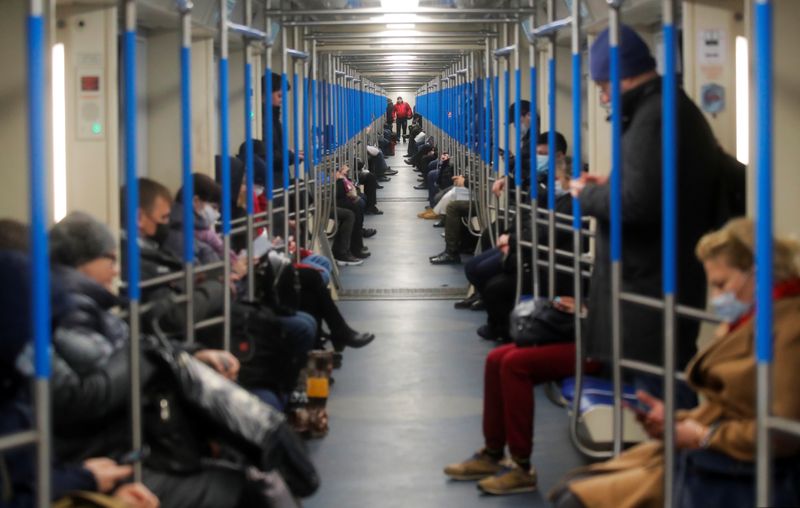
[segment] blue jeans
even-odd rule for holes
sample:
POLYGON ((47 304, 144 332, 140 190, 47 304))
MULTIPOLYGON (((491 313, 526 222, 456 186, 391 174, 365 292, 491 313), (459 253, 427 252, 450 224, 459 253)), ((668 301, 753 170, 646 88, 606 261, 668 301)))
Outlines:
POLYGON ((431 207, 435 206, 434 199, 439 190, 438 186, 436 183, 438 179, 440 171, 438 169, 434 169, 429 172, 427 176, 428 194, 429 199, 429 203, 431 207))
POLYGON ((317 335, 317 322, 315 318, 309 314, 298 310, 293 316, 279 316, 278 318, 284 331, 291 337, 295 339, 296 353, 307 353, 312 349, 316 341, 317 335))
POLYGON ((332 269, 332 262, 326 257, 319 254, 312 254, 302 259, 302 263, 311 266, 319 271, 325 284, 328 285, 330 281, 330 273, 332 269))

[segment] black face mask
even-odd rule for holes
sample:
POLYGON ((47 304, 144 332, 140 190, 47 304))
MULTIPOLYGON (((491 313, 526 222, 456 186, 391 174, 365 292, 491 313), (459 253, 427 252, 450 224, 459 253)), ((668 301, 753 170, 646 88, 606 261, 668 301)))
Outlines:
POLYGON ((156 227, 156 232, 149 238, 161 246, 165 242, 168 236, 169 232, 169 225, 167 224, 158 223, 156 227))

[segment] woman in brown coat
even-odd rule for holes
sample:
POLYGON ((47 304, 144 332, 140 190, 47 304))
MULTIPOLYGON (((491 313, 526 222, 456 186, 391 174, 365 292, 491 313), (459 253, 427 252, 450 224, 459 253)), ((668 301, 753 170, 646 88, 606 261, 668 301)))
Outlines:
MULTIPOLYGON (((718 329, 714 339, 692 359, 686 370, 690 386, 701 395, 704 402, 692 410, 677 412, 675 427, 675 443, 680 452, 677 477, 685 492, 677 492, 679 505, 685 506, 696 492, 686 492, 686 486, 704 486, 707 505, 721 505, 711 499, 730 495, 733 490, 725 488, 725 481, 731 482, 731 487, 740 488, 745 481, 745 491, 739 490, 738 506, 752 506, 755 499, 742 492, 753 492, 752 478, 742 471, 751 471, 756 449, 756 365, 754 349, 754 256, 753 223, 746 219, 735 219, 720 230, 704 236, 697 245, 696 254, 704 266, 715 312, 724 322, 718 329), (686 467, 687 462, 700 455, 727 470, 737 470, 741 476, 718 483, 713 491, 707 482, 691 482, 702 467, 686 467)), ((652 439, 633 448, 611 460, 574 471, 550 496, 558 507, 663 507, 663 449, 664 407, 662 401, 640 391, 637 396, 650 410, 640 414, 640 420, 652 439)), ((772 414, 800 421, 800 270, 797 263, 800 250, 794 241, 776 239, 774 243, 774 349, 772 414)), ((773 441, 773 456, 797 465, 800 443, 787 439, 783 442, 773 441)), ((796 489, 790 486, 790 496, 797 496, 796 489)))

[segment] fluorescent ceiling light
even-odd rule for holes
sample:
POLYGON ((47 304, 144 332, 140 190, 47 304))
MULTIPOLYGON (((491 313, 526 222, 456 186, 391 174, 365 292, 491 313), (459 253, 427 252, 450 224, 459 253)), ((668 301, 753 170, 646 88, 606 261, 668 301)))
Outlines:
POLYGON ((410 29, 414 29, 416 24, 412 23, 391 23, 386 25, 386 28, 392 30, 410 29))
POLYGON ((414 37, 422 35, 420 31, 415 30, 406 29, 402 30, 391 30, 378 32, 373 35, 379 37, 388 37, 392 38, 397 37, 414 37))
POLYGON ((407 11, 412 9, 416 10, 419 5, 419 0, 381 0, 381 9, 389 11, 407 11))
POLYGON ((52 46, 52 102, 53 106, 52 117, 53 153, 53 189, 54 197, 53 218, 56 223, 67 215, 67 194, 66 185, 67 181, 66 126, 66 109, 65 60, 65 50, 63 42, 52 46))
POLYGON ((419 58, 415 55, 399 54, 395 55, 394 55, 383 57, 386 59, 384 60, 394 61, 398 62, 405 61, 417 60, 419 58))
POLYGON ((735 43, 735 70, 736 92, 736 155, 738 160, 745 165, 749 163, 750 134, 749 123, 749 83, 748 42, 746 38, 742 36, 737 36, 735 43))

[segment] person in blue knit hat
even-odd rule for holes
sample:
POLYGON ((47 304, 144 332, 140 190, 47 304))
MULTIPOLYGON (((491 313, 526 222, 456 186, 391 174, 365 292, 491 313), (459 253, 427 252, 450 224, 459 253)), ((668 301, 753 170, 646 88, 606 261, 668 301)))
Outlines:
MULTIPOLYGON (((657 298, 662 297, 662 82, 656 70, 656 63, 645 41, 630 27, 621 26, 619 37, 620 104, 610 104, 612 109, 620 107, 622 120, 621 158, 622 204, 622 291, 657 298)), ((706 302, 706 284, 702 265, 694 255, 694 246, 705 233, 715 228, 715 206, 712 190, 718 187, 722 152, 704 115, 681 88, 676 93, 677 125, 675 145, 668 148, 676 153, 678 178, 677 213, 677 254, 678 304, 704 309, 706 302)), ((608 363, 611 355, 610 190, 608 168, 596 168, 604 175, 592 174, 570 181, 572 195, 579 198, 584 213, 597 219, 596 254, 588 305, 587 342, 588 356, 608 363)), ((625 357, 657 365, 663 365, 663 322, 661 312, 622 302, 622 347, 625 357)), ((600 90, 602 103, 611 103, 610 43, 607 29, 598 36, 590 49, 590 76, 600 90)), ((682 318, 676 322, 676 366, 682 370, 695 353, 699 324, 682 318)), ((638 375, 626 380, 656 398, 661 396, 661 378, 638 375)), ((598 499, 582 497, 578 505, 567 488, 557 506, 597 506, 598 499)), ((679 407, 693 407, 697 400, 686 385, 680 385, 675 399, 679 407)), ((630 506, 648 504, 640 500, 630 506)))
MULTIPOLYGON (((612 109, 620 106, 622 117, 622 154, 623 277, 622 290, 658 297, 662 290, 661 273, 662 85, 655 61, 645 41, 630 27, 622 25, 619 39, 620 105, 611 104, 612 109)), ((702 267, 693 255, 693 247, 704 233, 714 228, 714 206, 708 195, 716 180, 720 149, 708 123, 702 113, 681 88, 677 92, 678 129, 675 147, 680 191, 678 196, 679 224, 678 232, 679 302, 701 308, 705 306, 706 292, 702 267)), ((598 257, 591 285, 588 337, 591 354, 600 358, 610 358, 611 321, 609 236, 610 232, 610 188, 607 175, 589 175, 571 182, 572 195, 580 198, 584 213, 598 219, 598 257)), ((662 325, 658 313, 640 306, 623 304, 623 347, 627 356, 654 364, 662 364, 662 325)), ((609 32, 604 30, 590 48, 590 76, 600 90, 602 102, 610 102, 610 55, 609 32)), ((683 368, 696 350, 697 322, 678 320, 678 368, 683 368)))

